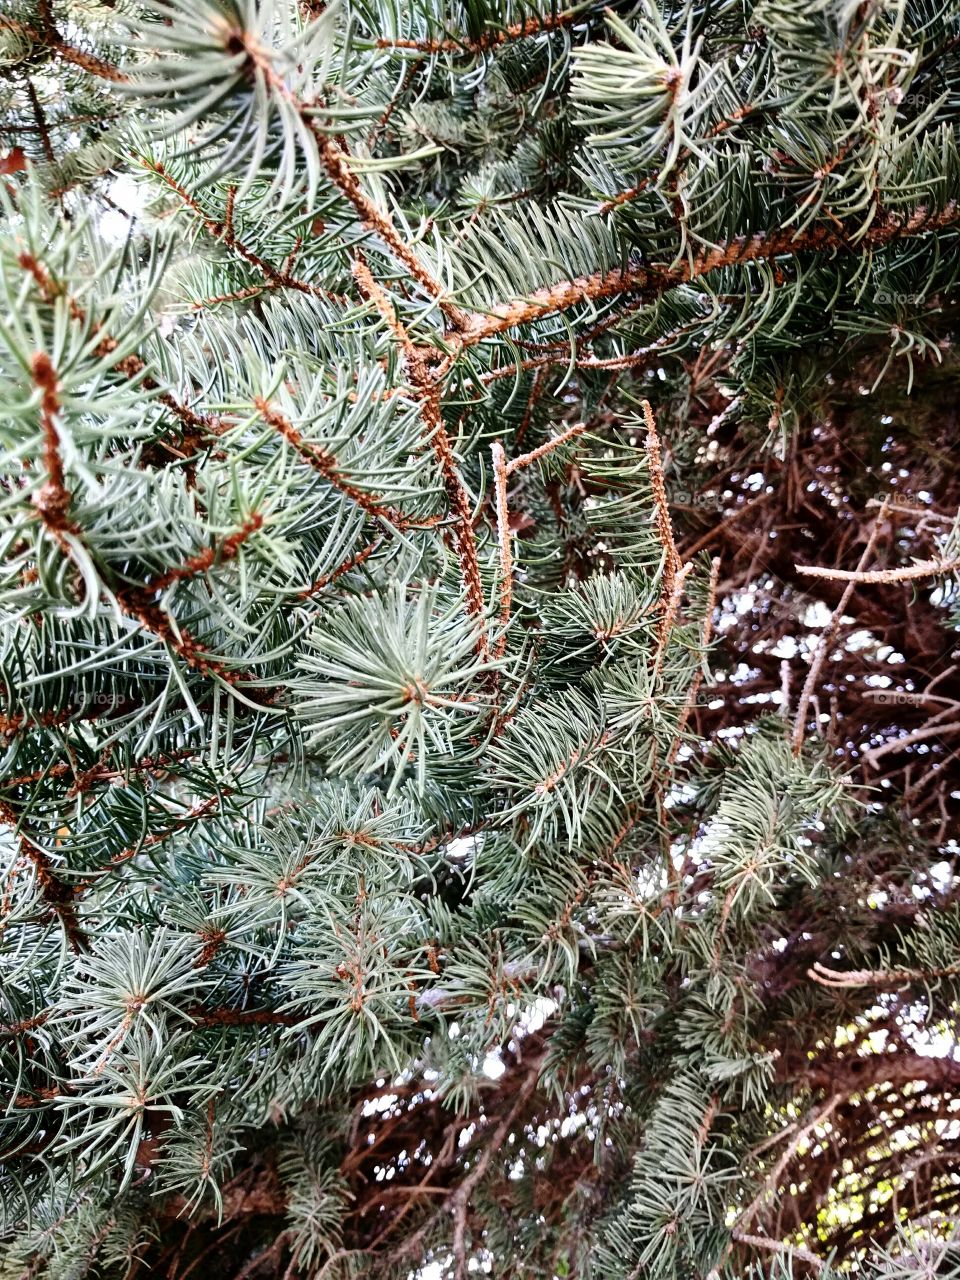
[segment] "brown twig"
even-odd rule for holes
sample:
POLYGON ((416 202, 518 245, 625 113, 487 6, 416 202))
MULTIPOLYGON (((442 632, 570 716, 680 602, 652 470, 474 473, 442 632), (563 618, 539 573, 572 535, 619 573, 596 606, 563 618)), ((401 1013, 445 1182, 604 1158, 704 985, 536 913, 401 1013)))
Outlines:
POLYGON ((384 521, 395 529, 402 530, 411 527, 412 522, 402 514, 385 505, 382 501, 351 482, 342 472, 337 458, 319 445, 305 439, 289 419, 265 399, 259 396, 254 398, 254 403, 262 419, 288 442, 305 462, 321 474, 330 484, 369 515, 384 521))
POLYGON ((806 252, 835 253, 879 248, 901 239, 949 227, 960 218, 960 201, 952 200, 940 212, 921 206, 907 217, 895 212, 887 215, 855 241, 845 228, 820 224, 802 232, 779 229, 736 238, 670 268, 636 264, 570 279, 534 291, 526 297, 495 305, 484 314, 473 315, 458 335, 464 346, 474 345, 516 326, 561 312, 578 303, 606 299, 634 293, 650 299, 676 286, 726 267, 806 252))
POLYGON ((49 132, 47 120, 31 77, 27 77, 25 82, 45 158, 50 165, 55 164, 56 159, 49 132))
POLYGON ((327 574, 320 577, 299 593, 301 598, 307 598, 318 593, 348 572, 359 567, 383 544, 384 538, 381 536, 374 539, 359 551, 353 554, 341 564, 327 574))
POLYGON ((30 363, 34 382, 40 393, 40 418, 44 444, 44 461, 46 472, 46 482, 33 498, 33 503, 46 527, 55 537, 64 551, 70 553, 69 544, 64 534, 75 530, 66 517, 72 498, 65 486, 65 474, 61 455, 57 421, 60 411, 59 380, 50 358, 45 352, 37 352, 30 363))
POLYGON ((674 603, 677 580, 681 562, 676 546, 670 514, 663 471, 660 441, 652 408, 647 400, 642 400, 641 407, 647 432, 645 441, 658 537, 663 551, 663 564, 661 588, 661 616, 658 628, 659 648, 663 651, 672 622, 667 620, 671 612, 675 615, 679 600, 674 603))
POLYGON ((867 571, 849 571, 818 566, 796 566, 797 572, 809 577, 858 584, 886 584, 944 575, 960 569, 960 556, 945 559, 916 562, 912 565, 896 569, 867 571))
POLYGON ((0 800, 0 820, 13 827, 18 833, 19 848, 24 859, 34 867, 38 885, 44 900, 52 909, 60 921, 66 938, 72 950, 79 952, 88 949, 86 934, 79 924, 76 905, 77 891, 58 876, 49 855, 25 829, 15 813, 6 802, 0 800))
POLYGON ((960 974, 960 963, 941 968, 926 970, 909 968, 889 970, 855 970, 843 971, 832 969, 818 961, 807 972, 808 977, 822 986, 838 989, 865 987, 903 987, 915 982, 925 983, 960 974))
POLYGON ((0 28, 4 28, 33 42, 44 46, 56 56, 80 68, 97 77, 109 80, 115 83, 127 83, 129 78, 121 69, 89 52, 78 48, 65 40, 51 23, 45 24, 45 29, 39 30, 10 16, 0 15, 0 28))
POLYGON ((172 766, 197 756, 197 748, 186 748, 172 753, 130 762, 121 768, 110 768, 102 762, 78 774, 75 765, 62 762, 30 773, 3 779, 3 787, 8 790, 21 786, 27 786, 43 780, 70 776, 74 778, 68 796, 84 793, 99 784, 121 782, 138 774, 151 774, 161 776, 169 771, 172 766))
POLYGON ((165 590, 175 582, 183 581, 207 572, 211 567, 228 562, 235 558, 244 542, 255 532, 262 528, 264 521, 260 513, 254 513, 245 520, 237 531, 225 538, 218 548, 209 547, 189 558, 183 565, 170 569, 148 582, 147 589, 155 591, 165 590))
POLYGON ((573 425, 560 434, 534 449, 511 460, 505 467, 507 477, 511 475, 516 471, 537 461, 546 456, 558 447, 583 434, 586 429, 585 423, 573 425))
MULTIPOLYGON (((703 678, 703 666, 699 665, 687 695, 678 723, 674 740, 666 761, 668 767, 674 763, 680 748, 684 731, 697 699, 703 678)), ((713 613, 715 608, 720 566, 720 558, 715 556, 711 563, 711 573, 709 581, 703 628, 701 634, 701 648, 705 653, 711 643, 713 631, 713 613)))
POLYGON ((94 872, 76 882, 72 892, 78 895, 90 888, 104 875, 117 869, 145 850, 158 846, 191 825, 204 819, 220 809, 222 799, 231 793, 228 788, 193 805, 189 810, 178 817, 165 829, 146 836, 136 844, 128 847, 112 857, 94 872))
POLYGON ((805 1247, 788 1243, 763 1236, 744 1233, 735 1228, 732 1233, 733 1237, 737 1242, 779 1254, 789 1254, 806 1262, 818 1272, 824 1270, 825 1263, 820 1257, 805 1247))
POLYGON ((500 608, 499 619, 500 633, 494 647, 494 657, 502 658, 507 642, 507 630, 511 612, 513 577, 512 546, 507 493, 507 479, 509 471, 502 445, 497 441, 491 447, 494 479, 496 516, 500 570, 500 608))
POLYGON ((793 1133, 793 1137, 774 1167, 765 1177, 763 1185, 753 1200, 737 1218, 737 1227, 739 1232, 754 1219, 762 1207, 767 1195, 777 1190, 781 1177, 800 1146, 807 1136, 830 1116, 842 1099, 842 1094, 835 1094, 824 1103, 816 1107, 807 1122, 793 1133))
MULTIPOLYGON (((289 261, 280 269, 265 260, 236 236, 233 224, 233 211, 236 189, 231 187, 228 193, 224 219, 222 223, 210 217, 185 187, 175 179, 161 162, 141 157, 141 163, 163 181, 197 217, 212 238, 225 244, 241 258, 256 269, 263 277, 266 284, 255 288, 284 288, 337 301, 345 301, 343 296, 292 275, 289 261)), ((195 308, 249 296, 249 289, 194 303, 195 308)))
POLYGON ((457 1280, 467 1280, 467 1264, 465 1242, 467 1210, 473 1190, 482 1179, 494 1157, 498 1155, 521 1110, 535 1091, 539 1076, 538 1063, 529 1069, 526 1078, 518 1090, 514 1103, 495 1130, 486 1140, 483 1151, 474 1167, 451 1196, 446 1207, 454 1218, 453 1247, 457 1269, 457 1280))
MULTIPOLYGON (((421 353, 398 318, 390 298, 375 280, 363 259, 359 257, 354 264, 354 275, 364 296, 372 302, 397 341, 403 355, 408 375, 419 396, 420 410, 426 433, 439 463, 449 503, 455 517, 454 534, 468 611, 480 620, 486 611, 471 502, 459 470, 450 440, 443 423, 440 407, 440 390, 436 377, 431 375, 421 353)), ((485 627, 478 634, 477 648, 482 659, 489 655, 489 643, 485 627)))
POLYGON ((533 36, 570 25, 583 15, 583 5, 551 16, 535 17, 510 26, 486 32, 477 39, 461 39, 425 40, 378 38, 375 42, 377 48, 434 55, 441 53, 447 53, 474 56, 511 41, 533 36))
POLYGON ((899 737, 892 738, 865 752, 863 756, 864 762, 874 768, 879 758, 914 744, 943 735, 960 731, 960 720, 940 724, 939 719, 952 711, 952 706, 934 716, 925 726, 899 737))
MULTIPOLYGON (((663 350, 661 346, 654 344, 642 350, 621 356, 608 357, 575 356, 572 363, 576 369, 586 371, 614 372, 639 367, 647 363, 663 350)), ((571 364, 569 352, 557 350, 499 367, 481 375, 481 381, 484 385, 525 372, 543 369, 550 366, 562 366, 571 364)))
MULTIPOLYGON (((621 206, 634 200, 660 178, 660 172, 656 171, 643 179, 635 186, 620 192, 602 203, 599 208, 599 213, 606 214, 621 206)), ((719 136, 756 109, 752 104, 745 104, 733 112, 725 119, 720 121, 707 132, 701 141, 709 141, 719 136)), ((678 152, 674 168, 682 167, 691 157, 691 150, 685 147, 678 152)))
POLYGON ((442 284, 432 275, 397 231, 388 215, 373 202, 363 189, 357 176, 349 166, 349 157, 341 143, 318 127, 311 109, 297 98, 274 68, 270 52, 242 31, 237 37, 242 41, 253 66, 260 72, 271 89, 289 105, 315 140, 321 160, 331 182, 353 206, 365 227, 377 234, 395 258, 405 266, 411 277, 435 300, 456 328, 464 328, 468 318, 449 298, 442 284))

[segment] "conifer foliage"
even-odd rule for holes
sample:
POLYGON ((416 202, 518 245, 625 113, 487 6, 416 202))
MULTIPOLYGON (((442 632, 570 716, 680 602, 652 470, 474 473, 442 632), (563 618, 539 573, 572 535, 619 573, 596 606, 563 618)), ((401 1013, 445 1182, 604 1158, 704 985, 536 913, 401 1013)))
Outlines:
POLYGON ((960 6, 916 0, 634 0, 558 6, 533 0, 4 0, 0 21, 0 565, 0 1080, 0 1277, 243 1276, 697 1278, 955 1274, 960 1183, 954 1019, 960 959, 956 846, 958 477, 950 446, 960 215, 960 6))

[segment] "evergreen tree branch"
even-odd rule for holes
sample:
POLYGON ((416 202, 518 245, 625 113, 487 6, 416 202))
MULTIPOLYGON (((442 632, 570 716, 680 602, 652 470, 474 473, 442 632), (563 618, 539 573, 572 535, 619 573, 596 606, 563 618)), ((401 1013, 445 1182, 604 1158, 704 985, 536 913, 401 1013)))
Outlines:
POLYGON ((413 523, 402 514, 386 506, 382 499, 368 493, 351 482, 343 473, 337 458, 320 446, 304 439, 302 435, 285 416, 265 399, 259 396, 254 398, 254 403, 262 419, 291 445, 302 459, 334 487, 369 516, 385 522, 387 526, 399 530, 409 529, 413 523))
POLYGON ((375 42, 376 48, 420 53, 426 56, 448 53, 460 56, 477 56, 510 42, 528 38, 568 26, 585 17, 593 7, 592 0, 588 2, 554 14, 532 17, 522 22, 485 32, 479 38, 470 38, 430 40, 395 39, 380 37, 375 42))
POLYGON ((835 229, 822 224, 801 232, 791 230, 763 231, 741 236, 668 269, 638 264, 568 280, 535 291, 527 297, 493 306, 486 314, 473 315, 458 336, 465 346, 475 345, 512 328, 562 312, 579 303, 637 294, 648 302, 680 284, 707 276, 717 270, 756 261, 771 261, 804 253, 865 253, 916 236, 921 236, 951 227, 960 219, 960 202, 951 199, 941 211, 920 205, 908 217, 894 211, 880 217, 866 232, 856 237, 856 229, 835 229))
POLYGON ((219 809, 224 798, 230 794, 230 790, 226 788, 195 804, 190 809, 177 818, 165 828, 156 830, 145 836, 143 840, 122 850, 92 874, 76 882, 74 892, 76 896, 81 895, 102 877, 117 869, 143 852, 164 843, 185 830, 216 813, 219 809))
POLYGON ((956 14, 920 4, 726 7, 472 4, 219 0, 21 0, 0 33, 9 72, 0 195, 10 234, 0 266, 8 306, 0 331, 2 814, 12 829, 0 844, 0 1072, 9 1096, 0 1272, 119 1276, 133 1265, 193 1277, 220 1244, 223 1274, 355 1272, 395 1280, 429 1264, 657 1280, 855 1265, 867 1280, 930 1270, 954 1204, 956 1059, 926 1055, 926 1028, 953 1028, 960 893, 950 838, 960 793, 952 514, 960 505, 948 402, 956 375, 956 14), (912 553, 905 568, 834 570, 879 546, 874 507, 912 553), (819 580, 830 622, 809 650, 810 582, 819 580), (812 711, 823 743, 795 754, 812 711))
POLYGON ((345 574, 350 572, 360 567, 383 545, 384 536, 378 536, 327 574, 323 575, 301 591, 301 598, 308 598, 319 593, 332 584, 345 574))
POLYGON ((74 952, 86 951, 89 945, 87 935, 79 922, 75 900, 77 895, 75 889, 61 878, 54 869, 54 864, 49 856, 5 801, 0 801, 0 820, 13 827, 17 833, 18 846, 23 858, 33 866, 42 897, 60 920, 67 943, 74 952))
MULTIPOLYGON (((618 193, 601 204, 598 211, 603 216, 622 206, 635 200, 648 189, 658 183, 662 175, 660 171, 654 171, 636 185, 618 193)), ((758 109, 753 105, 748 103, 742 105, 731 112, 728 117, 718 122, 707 131, 702 140, 704 142, 712 141, 758 109)), ((677 154, 675 165, 679 168, 689 162, 693 154, 691 148, 682 148, 677 154)))
MULTIPOLYGON (((91 333, 101 338, 93 354, 99 358, 112 354, 119 346, 115 338, 105 331, 100 323, 90 318, 77 299, 68 294, 39 261, 30 252, 22 252, 18 259, 21 266, 33 279, 44 302, 52 305, 61 295, 67 301, 70 318, 79 326, 89 326, 91 333)), ((211 415, 196 412, 188 405, 161 388, 159 383, 147 372, 147 365, 138 355, 130 354, 120 359, 114 367, 118 373, 132 380, 136 378, 145 390, 158 391, 158 399, 185 425, 206 435, 219 435, 222 429, 218 420, 211 415)), ((185 442, 189 448, 193 446, 188 437, 185 442)))
POLYGON ((321 160, 330 180, 355 209, 365 227, 377 234, 392 254, 407 270, 412 278, 434 298, 452 323, 461 328, 466 324, 466 316, 447 296, 442 284, 431 275, 409 245, 401 237, 389 218, 365 193, 356 174, 351 170, 345 146, 319 128, 311 112, 290 90, 275 70, 269 54, 250 33, 241 31, 236 34, 252 63, 263 75, 266 82, 278 96, 288 102, 316 142, 321 160))

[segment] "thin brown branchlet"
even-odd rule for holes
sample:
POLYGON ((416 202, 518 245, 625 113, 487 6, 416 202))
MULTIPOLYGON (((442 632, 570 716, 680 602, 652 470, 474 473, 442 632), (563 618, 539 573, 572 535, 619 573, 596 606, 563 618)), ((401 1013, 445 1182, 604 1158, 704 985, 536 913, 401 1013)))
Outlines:
POLYGON ((806 721, 809 706, 819 681, 821 670, 834 643, 846 608, 855 588, 858 574, 864 571, 874 550, 886 513, 886 502, 879 509, 866 545, 861 555, 853 580, 849 581, 832 615, 829 623, 823 632, 813 656, 801 693, 794 722, 792 742, 794 756, 799 756, 802 751, 806 733, 806 721))
MULTIPOLYGON (((385 290, 376 282, 362 256, 354 261, 354 276, 364 297, 372 303, 399 346, 409 378, 417 394, 425 432, 439 464, 447 499, 454 517, 454 538, 469 612, 479 619, 485 617, 486 608, 471 501, 459 469, 450 439, 442 419, 440 377, 429 369, 423 354, 410 337, 385 290)), ((484 627, 478 634, 478 651, 483 658, 489 655, 489 641, 484 627)))
POLYGON ((515 472, 542 459, 559 447, 583 434, 586 428, 584 424, 576 424, 535 449, 508 461, 502 445, 496 441, 491 447, 494 482, 494 503, 497 532, 500 581, 499 633, 493 652, 496 658, 502 657, 506 649, 507 630, 511 615, 513 588, 513 561, 507 481, 515 472))
POLYGON ((47 49, 54 57, 73 65, 93 76, 118 84, 127 83, 129 78, 122 69, 87 50, 76 46, 65 39, 52 21, 48 4, 40 4, 38 10, 42 25, 38 28, 9 15, 0 15, 0 29, 5 29, 15 35, 30 41, 35 47, 47 49))
POLYGON ((195 310, 228 301, 235 301, 255 295, 265 289, 286 289, 344 303, 348 300, 342 295, 295 276, 292 271, 301 242, 292 250, 283 266, 278 268, 258 254, 237 235, 234 225, 235 186, 228 190, 223 222, 219 221, 207 214, 196 199, 170 172, 162 162, 141 157, 141 162, 147 170, 160 178, 163 182, 199 220, 210 237, 226 246, 262 276, 264 282, 232 293, 204 299, 193 304, 195 310))

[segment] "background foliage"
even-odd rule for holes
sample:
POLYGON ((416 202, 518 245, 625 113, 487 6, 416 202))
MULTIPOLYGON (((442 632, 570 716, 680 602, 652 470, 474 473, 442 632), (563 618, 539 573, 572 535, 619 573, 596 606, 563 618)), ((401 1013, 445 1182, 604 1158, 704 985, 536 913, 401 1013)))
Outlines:
POLYGON ((2 705, 0 955, 3 1277, 186 1277, 215 1262, 224 1276, 783 1277, 854 1270, 875 1278, 954 1274, 957 1169, 958 765, 956 362, 960 7, 913 0, 540 4, 257 0, 6 0, 0 22, 2 705))

